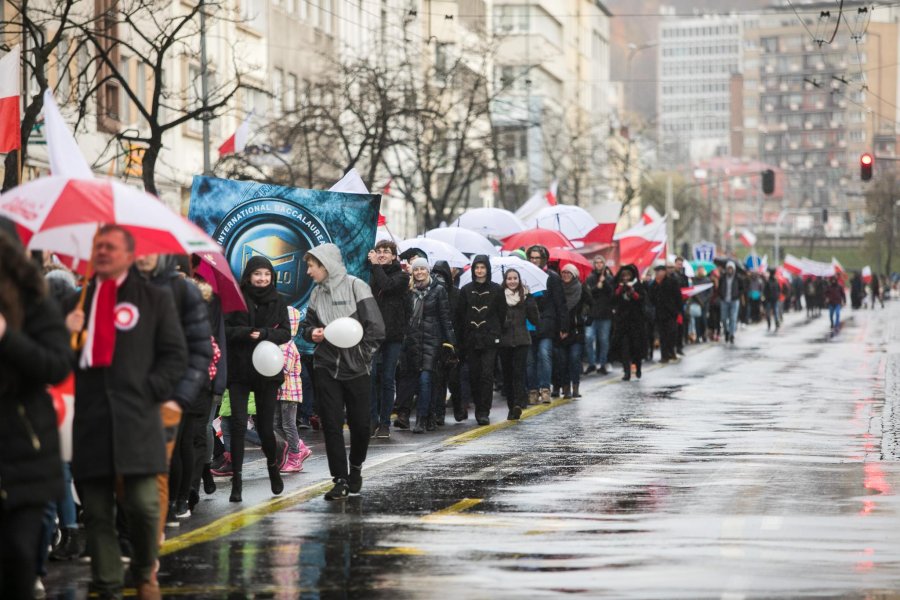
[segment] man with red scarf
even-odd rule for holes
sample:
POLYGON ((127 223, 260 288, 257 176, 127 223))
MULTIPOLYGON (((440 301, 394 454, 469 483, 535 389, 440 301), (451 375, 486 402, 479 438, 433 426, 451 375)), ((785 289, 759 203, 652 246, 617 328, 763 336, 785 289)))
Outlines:
POLYGON ((99 229, 93 245, 94 279, 89 283, 83 307, 71 311, 65 321, 70 331, 83 337, 84 345, 77 357, 72 469, 83 503, 88 552, 91 557, 91 590, 103 598, 121 598, 124 577, 115 520, 116 501, 124 513, 133 550, 131 569, 140 598, 160 598, 155 572, 159 541, 158 528, 160 509, 155 476, 168 471, 160 404, 173 404, 173 411, 179 408, 170 397, 185 368, 187 351, 174 300, 169 289, 155 287, 128 272, 134 261, 134 240, 128 231, 112 224, 99 229))

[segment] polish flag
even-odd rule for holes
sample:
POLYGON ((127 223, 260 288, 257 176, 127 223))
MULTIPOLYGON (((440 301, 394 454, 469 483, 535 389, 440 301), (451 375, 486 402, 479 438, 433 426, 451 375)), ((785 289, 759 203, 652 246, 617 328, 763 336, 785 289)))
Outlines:
POLYGON ((54 175, 82 179, 90 179, 94 177, 93 171, 82 153, 74 136, 69 126, 64 119, 57 105, 51 90, 46 89, 43 97, 44 131, 47 143, 47 151, 50 173, 54 175))
POLYGON ((642 224, 615 235, 614 239, 618 242, 619 252, 618 265, 634 264, 639 272, 643 273, 660 255, 665 253, 666 245, 666 219, 664 217, 650 224, 642 224))
POLYGON ((754 247, 757 241, 757 237, 750 230, 744 229, 741 233, 739 238, 742 243, 747 247, 754 247))
POLYGON ((863 283, 868 285, 872 280, 872 271, 870 266, 865 266, 862 270, 861 274, 863 283))
POLYGON ((659 212, 652 205, 648 205, 645 209, 641 217, 644 224, 649 224, 662 218, 659 212))
POLYGON ((612 243, 618 220, 621 212, 622 205, 620 202, 612 201, 601 203, 591 210, 592 216, 597 220, 598 225, 589 231, 581 240, 586 244, 590 243, 607 244, 612 243))
POLYGON ((245 119, 232 136, 227 139, 219 146, 218 151, 220 157, 230 154, 242 152, 245 148, 250 135, 250 115, 245 119))
POLYGON ((787 271, 795 275, 801 275, 803 271, 802 261, 796 257, 790 254, 789 254, 784 258, 783 268, 787 271))
POLYGON ((837 257, 832 257, 832 266, 834 267, 835 271, 839 276, 843 276, 846 272, 841 263, 835 258, 837 257))
POLYGON ((17 44, 0 61, 0 153, 7 153, 21 147, 20 103, 20 48, 17 44))
POLYGON ((703 283, 705 284, 696 285, 688 287, 681 288, 682 299, 686 299, 692 297, 712 288, 713 284, 711 283, 703 283))
POLYGON ((555 206, 558 202, 557 196, 558 192, 558 181, 554 180, 551 184, 545 195, 545 199, 550 206, 555 206))

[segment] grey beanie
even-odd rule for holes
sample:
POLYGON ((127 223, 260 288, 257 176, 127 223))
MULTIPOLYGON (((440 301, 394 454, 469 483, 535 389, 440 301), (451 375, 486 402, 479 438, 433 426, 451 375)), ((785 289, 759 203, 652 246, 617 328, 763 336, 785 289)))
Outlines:
POLYGON ((430 269, 427 259, 420 257, 416 257, 410 264, 410 270, 418 268, 430 269))

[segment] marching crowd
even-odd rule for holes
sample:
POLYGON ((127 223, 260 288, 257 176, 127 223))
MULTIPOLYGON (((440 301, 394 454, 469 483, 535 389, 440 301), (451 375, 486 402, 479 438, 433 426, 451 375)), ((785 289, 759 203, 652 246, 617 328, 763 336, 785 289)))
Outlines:
MULTIPOLYGON (((158 598, 158 550, 167 528, 190 516, 203 493, 216 493, 217 477, 230 477, 229 501, 241 502, 245 446, 249 442, 262 446, 272 494, 284 491, 282 474, 299 472, 310 453, 299 430, 321 428, 333 486, 324 499, 337 501, 360 491, 369 440, 390 438, 392 429, 422 434, 444 426, 448 411, 458 423, 468 419, 471 405, 478 425, 490 424, 495 390, 507 400, 506 419, 517 420, 529 405, 552 402, 555 397, 580 398, 582 378, 608 375, 613 363, 622 363, 622 380, 640 379, 645 361, 677 362, 686 344, 720 341, 734 345, 739 323, 765 321, 778 330, 784 310, 829 310, 833 329, 838 330, 845 289, 839 280, 781 278, 773 271, 752 274, 730 260, 710 272, 700 266, 689 279, 682 258, 657 264, 644 275, 633 264, 614 269, 599 255, 583 282, 575 265, 553 263, 547 248, 538 245, 518 250, 519 257, 546 272, 546 289, 532 292, 514 266, 496 275, 487 255, 471 259, 471 282, 459 286, 460 271, 415 252, 401 259, 392 240, 379 241, 368 255, 372 274, 368 283, 347 273, 340 248, 330 243, 313 248, 303 257, 314 288, 304 313, 288 306, 276 289, 276 270, 264 256, 250 257, 239 279, 247 310, 225 313, 211 283, 195 272, 197 257, 136 256, 129 231, 113 225, 100 228, 94 242, 93 277, 83 282, 62 266, 28 257, 12 234, 0 232, 0 589, 4 598, 33 598, 48 560, 90 560, 92 592, 105 599, 123 596, 122 554, 130 557, 131 578, 140 598, 158 598), (57 413, 47 388, 63 385, 70 373, 74 376, 74 415, 71 457, 61 460, 57 413), (264 340, 281 346, 285 359, 281 373, 265 377, 253 367, 253 350, 264 340), (346 349, 327 341, 324 328, 345 316, 360 322, 362 341, 346 349), (294 340, 305 340, 314 351, 303 355, 294 340), (344 442, 344 423, 349 427, 349 454, 344 442)), ((856 275, 849 286, 854 309, 866 299, 865 283, 856 275)), ((873 279, 871 308, 889 288, 873 279)))

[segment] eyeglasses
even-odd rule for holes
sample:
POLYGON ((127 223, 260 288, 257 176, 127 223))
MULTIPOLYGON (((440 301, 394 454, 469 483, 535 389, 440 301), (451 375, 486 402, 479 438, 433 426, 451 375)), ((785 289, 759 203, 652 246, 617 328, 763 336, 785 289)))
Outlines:
POLYGON ((530 262, 531 261, 538 261, 542 260, 542 257, 539 255, 533 255, 529 257, 530 262))

